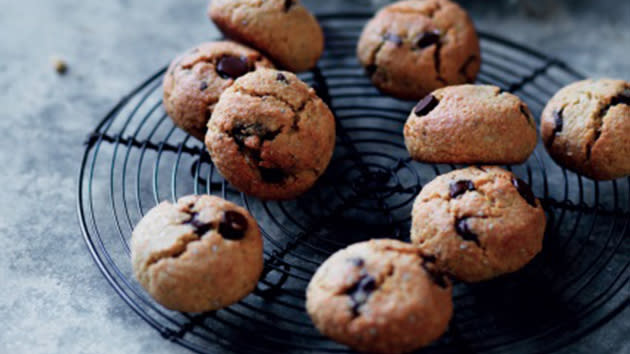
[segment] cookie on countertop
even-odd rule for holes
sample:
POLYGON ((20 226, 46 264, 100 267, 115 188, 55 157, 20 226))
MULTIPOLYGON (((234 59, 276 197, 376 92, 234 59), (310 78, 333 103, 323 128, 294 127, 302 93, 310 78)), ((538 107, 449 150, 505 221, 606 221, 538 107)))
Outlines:
POLYGON ((404 127, 405 144, 412 158, 419 161, 436 163, 497 164, 515 164, 524 162, 534 150, 537 142, 537 132, 534 120, 526 104, 513 94, 501 91, 499 87, 487 85, 459 85, 436 90, 419 101, 411 113, 404 127))
POLYGON ((590 79, 573 83, 559 90, 548 103, 542 114, 541 121, 541 134, 547 151, 557 163, 573 171, 597 180, 610 180, 630 175, 630 82, 621 80, 607 79, 594 80, 590 79))
POLYGON ((306 304, 307 311, 318 330, 333 339, 357 350, 376 353, 399 353, 412 351, 428 344, 442 335, 446 330, 453 311, 451 283, 435 267, 433 258, 423 256, 417 247, 395 240, 380 239, 354 244, 333 254, 319 267, 307 287, 306 304))
POLYGON ((268 60, 257 51, 236 43, 227 41, 220 42, 207 42, 199 45, 179 56, 170 64, 163 81, 163 100, 166 111, 175 124, 193 136, 203 141, 207 128, 207 124, 214 106, 218 100, 221 93, 234 82, 234 80, 248 72, 264 67, 269 68, 274 66, 268 60))
POLYGON ((412 213, 411 240, 427 254, 435 257, 438 266, 456 278, 469 282, 485 280, 504 274, 516 271, 524 266, 541 251, 546 222, 544 210, 526 183, 509 172, 497 167, 484 166, 459 169, 439 176, 424 187, 414 202, 412 213))
POLYGON ((309 189, 324 172, 331 159, 335 143, 335 121, 331 111, 309 86, 292 73, 270 69, 259 69, 240 78, 224 92, 215 108, 208 126, 208 131, 205 141, 214 164, 226 180, 239 190, 249 195, 264 199, 292 199, 309 189))
POLYGON ((446 86, 474 82, 479 71, 481 62, 479 40, 473 24, 467 13, 459 6, 450 0, 426 0, 424 1, 404 1, 396 2, 381 9, 364 27, 357 48, 357 56, 376 87, 387 94, 404 99, 420 99, 436 89, 446 86))
POLYGON ((313 68, 324 50, 324 39, 322 29, 314 16, 297 0, 211 0, 208 10, 208 16, 227 37, 249 45, 262 51, 278 65, 284 69, 295 72, 300 72, 313 68))
POLYGON ((200 312, 214 310, 233 304, 251 292, 255 287, 263 268, 263 247, 262 238, 255 220, 245 209, 223 199, 209 195, 197 196, 193 195, 180 198, 177 203, 163 202, 152 209, 142 218, 133 231, 131 242, 131 252, 134 274, 138 281, 157 302, 170 309, 187 312, 200 312))

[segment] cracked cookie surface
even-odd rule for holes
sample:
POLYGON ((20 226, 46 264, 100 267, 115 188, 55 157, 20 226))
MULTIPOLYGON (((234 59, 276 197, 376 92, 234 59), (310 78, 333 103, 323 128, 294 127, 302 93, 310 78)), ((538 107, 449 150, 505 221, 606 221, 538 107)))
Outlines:
POLYGON ((412 158, 419 161, 437 163, 458 163, 475 164, 479 163, 498 164, 514 164, 524 162, 535 149, 537 138, 535 122, 526 104, 513 94, 501 91, 499 87, 487 85, 470 85, 466 84, 438 89, 421 100, 412 111, 404 127, 405 144, 412 158))
POLYGON ((298 0, 212 0, 209 5, 208 10, 209 17, 226 36, 240 42, 245 43, 263 52, 279 66, 284 69, 296 72, 304 71, 313 68, 324 50, 324 36, 317 20, 298 0))
POLYGON ((357 350, 379 353, 395 353, 408 352, 428 344, 443 334, 452 315, 453 306, 451 297, 452 289, 450 282, 436 268, 432 257, 424 257, 415 246, 395 240, 379 239, 354 244, 333 254, 317 269, 308 286, 306 296, 306 308, 315 326, 324 334, 357 350))
POLYGON ((357 56, 371 78, 373 84, 383 92, 402 99, 419 99, 436 89, 449 85, 460 84, 474 81, 480 68, 481 60, 479 42, 473 23, 467 13, 456 4, 448 0, 427 0, 423 1, 401 1, 384 7, 364 27, 357 48, 357 56))
POLYGON ((176 125, 198 139, 203 141, 207 128, 207 123, 214 107, 221 93, 228 87, 232 85, 235 79, 249 72, 262 67, 270 68, 274 65, 257 51, 233 42, 222 41, 203 43, 178 56, 170 65, 165 75, 163 83, 163 102, 166 111, 176 125))
POLYGON ((435 257, 437 266, 458 279, 470 282, 485 280, 520 269, 541 251, 546 221, 544 210, 526 183, 507 171, 497 167, 484 166, 459 169, 439 176, 425 186, 415 200, 412 212, 411 239, 424 253, 435 257))
POLYGON ((261 69, 240 78, 224 93, 215 108, 208 126, 208 131, 205 141, 214 164, 225 178, 235 187, 246 194, 265 199, 293 199, 309 189, 323 173, 331 159, 335 143, 335 121, 331 111, 312 89, 292 73, 268 69, 261 69))
POLYGON ((546 105, 541 118, 541 134, 547 151, 558 164, 588 177, 598 180, 610 180, 630 175, 630 83, 622 80, 601 79, 599 80, 585 80, 573 83, 559 90, 546 105))
POLYGON ((263 250, 262 238, 255 220, 245 209, 218 197, 204 195, 182 197, 177 203, 163 202, 152 209, 142 218, 133 231, 131 242, 131 258, 135 277, 144 288, 157 302, 170 309, 187 312, 200 312, 214 310, 224 307, 236 302, 251 292, 255 287, 263 267, 263 250))

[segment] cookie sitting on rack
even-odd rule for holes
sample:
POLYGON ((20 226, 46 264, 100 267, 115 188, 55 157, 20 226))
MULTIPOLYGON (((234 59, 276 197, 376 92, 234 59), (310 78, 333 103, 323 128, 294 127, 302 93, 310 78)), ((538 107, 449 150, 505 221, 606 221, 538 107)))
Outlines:
POLYGON ((202 43, 177 57, 169 66, 163 81, 163 99, 165 110, 175 124, 199 140, 203 140, 207 129, 207 124, 214 106, 218 100, 221 93, 228 87, 232 85, 235 79, 251 71, 264 67, 269 68, 274 66, 266 58, 256 51, 234 42, 223 41, 202 43))
POLYGON ((315 17, 297 0, 212 0, 209 5, 208 12, 209 17, 226 36, 240 42, 245 43, 261 51, 271 58, 275 64, 284 69, 295 72, 300 72, 313 68, 322 54, 324 47, 324 37, 320 26, 315 17))
POLYGON ((175 204, 163 202, 152 209, 143 217, 134 229, 131 241, 131 252, 134 274, 138 281, 157 302, 170 309, 187 312, 201 312, 219 309, 236 302, 251 292, 255 287, 263 267, 263 250, 262 238, 255 220, 246 210, 230 202, 214 196, 204 195, 183 197, 175 204))
POLYGON ((541 134, 547 150, 557 163, 569 169, 597 180, 610 180, 630 175, 630 83, 622 80, 601 79, 599 80, 584 80, 568 85, 557 92, 544 109, 541 120, 541 134))
POLYGON ((433 255, 439 267, 458 279, 469 282, 485 280, 520 269, 541 251, 546 222, 544 210, 526 183, 509 172, 497 167, 484 166, 461 169, 439 176, 425 186, 415 200, 412 212, 411 240, 426 254, 433 255))
POLYGON ((357 350, 374 353, 399 353, 412 351, 428 344, 444 333, 453 312, 451 283, 435 267, 434 258, 424 257, 417 247, 395 240, 380 239, 354 244, 333 254, 318 269, 309 283, 306 294, 306 308, 316 327, 324 334, 357 350))
POLYGON ((472 21, 466 12, 458 5, 448 0, 427 0, 425 1, 404 1, 396 2, 381 9, 364 27, 357 48, 357 55, 374 85, 385 93, 403 99, 419 99, 436 89, 450 85, 474 82, 480 68, 480 50, 479 41, 472 21))
POLYGON ((524 162, 535 149, 537 138, 535 122, 526 104, 513 94, 502 91, 499 87, 487 85, 458 85, 437 90, 423 98, 413 109, 404 127, 405 144, 412 158, 422 162, 438 163, 491 164, 515 164, 524 162))
POLYGON ((224 92, 216 106, 208 125, 208 131, 205 141, 214 164, 226 180, 239 190, 247 194, 264 199, 292 199, 307 191, 324 172, 331 159, 335 143, 335 121, 331 111, 309 86, 292 73, 268 69, 259 69, 240 78, 224 92))

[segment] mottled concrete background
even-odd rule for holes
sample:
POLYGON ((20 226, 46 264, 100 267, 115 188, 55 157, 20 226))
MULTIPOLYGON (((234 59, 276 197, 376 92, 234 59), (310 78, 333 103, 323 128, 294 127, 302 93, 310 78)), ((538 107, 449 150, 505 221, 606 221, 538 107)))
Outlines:
MULTIPOLYGON (((47 0, 0 0, 0 131, 0 184, 3 198, 0 204, 0 353, 183 353, 187 351, 164 340, 127 307, 113 291, 94 265, 81 238, 75 211, 75 178, 85 136, 121 96, 164 64, 176 53, 210 37, 216 33, 205 17, 206 0, 47 0), (66 76, 58 76, 51 66, 50 56, 62 56, 70 66, 66 76)), ((616 0, 580 1, 497 1, 465 0, 462 4, 470 9, 478 27, 529 45, 564 60, 589 75, 630 78, 630 2, 616 0)), ((626 310, 603 328, 565 349, 563 353, 629 352, 630 311, 626 310)), ((343 1, 305 1, 313 9, 332 11, 343 1)), ((345 3, 365 10, 367 2, 358 0, 345 3)))

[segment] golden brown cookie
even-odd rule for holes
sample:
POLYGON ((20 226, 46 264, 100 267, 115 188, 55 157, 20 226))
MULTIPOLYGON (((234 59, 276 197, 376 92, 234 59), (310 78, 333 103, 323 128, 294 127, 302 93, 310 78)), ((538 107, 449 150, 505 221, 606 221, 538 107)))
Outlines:
POLYGON ((233 83, 235 79, 249 72, 262 67, 274 67, 271 63, 258 52, 254 50, 233 42, 224 41, 203 43, 180 55, 170 65, 163 80, 163 100, 165 109, 176 125, 198 139, 203 140, 207 129, 207 124, 214 106, 218 100, 221 93, 233 83))
POLYGON ((476 164, 480 163, 497 164, 515 164, 524 162, 535 149, 537 139, 535 122, 526 104, 513 94, 501 91, 499 87, 487 85, 458 85, 437 90, 423 98, 412 111, 404 127, 405 144, 412 158, 419 161, 437 163, 459 163, 476 164))
POLYGON ((630 175, 630 83, 622 80, 602 79, 578 81, 565 87, 556 93, 544 109, 541 120, 541 134, 547 150, 555 161, 566 168, 597 180, 610 180, 630 175))
POLYGON ((458 279, 469 282, 485 280, 507 273, 514 272, 528 263, 542 248, 542 242, 546 223, 545 212, 527 184, 509 172, 497 167, 484 166, 461 169, 439 176, 424 187, 416 199, 413 207, 411 236, 412 242, 418 245, 424 253, 435 257, 438 266, 458 279))
POLYGON ((324 49, 324 39, 322 31, 315 17, 297 0, 211 0, 208 11, 209 17, 226 36, 240 42, 245 43, 260 50, 267 55, 280 67, 295 72, 305 71, 314 67, 324 49))
POLYGON ((208 126, 208 132, 205 141, 214 164, 225 178, 235 187, 246 194, 265 199, 292 199, 309 189, 323 173, 331 159, 335 143, 335 121, 332 113, 323 101, 316 95, 314 90, 292 73, 268 69, 261 69, 240 78, 224 92, 215 108, 208 126))
POLYGON ((175 204, 163 202, 152 209, 143 217, 134 229, 131 241, 131 252, 134 274, 138 281, 157 302, 170 309, 187 312, 198 312, 214 310, 224 307, 236 302, 251 292, 255 287, 263 267, 263 247, 261 235, 254 219, 246 210, 230 202, 214 196, 184 196, 175 204))
POLYGON ((480 52, 479 41, 473 24, 465 10, 449 0, 426 0, 424 1, 400 1, 384 7, 364 27, 357 48, 357 56, 371 78, 373 84, 383 92, 402 99, 420 99, 432 91, 445 86, 465 83, 474 81, 480 68, 480 52))
POLYGON ((382 239, 354 244, 335 253, 320 266, 308 285, 306 296, 306 306, 311 319, 319 331, 337 341, 360 351, 376 353, 400 353, 412 351, 430 343, 445 332, 453 311, 451 283, 435 268, 432 257, 424 257, 416 247, 399 241, 382 239))

